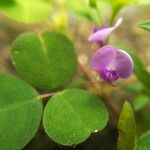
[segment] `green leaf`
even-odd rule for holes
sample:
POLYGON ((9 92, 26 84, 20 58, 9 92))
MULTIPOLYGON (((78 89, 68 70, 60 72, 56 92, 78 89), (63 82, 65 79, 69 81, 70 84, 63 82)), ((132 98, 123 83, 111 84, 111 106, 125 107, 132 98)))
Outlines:
POLYGON ((96 6, 96 1, 98 0, 89 0, 89 4, 90 6, 95 8, 96 6))
POLYGON ((150 20, 148 20, 144 22, 140 24, 139 23, 139 27, 144 29, 150 31, 150 20))
POLYGON ((126 90, 133 93, 138 94, 144 91, 145 89, 145 88, 141 82, 137 81, 133 83, 126 86, 125 87, 126 90))
POLYGON ((13 44, 12 49, 12 60, 15 67, 19 75, 29 83, 35 87, 41 89, 53 89, 57 88, 62 87, 68 83, 72 78, 76 69, 77 61, 74 47, 70 40, 63 35, 58 33, 51 32, 47 32, 42 35, 38 35, 35 33, 25 33, 19 36, 13 44))
POLYGON ((62 144, 63 145, 75 145, 82 142, 87 139, 90 135, 91 133, 100 131, 101 130, 105 127, 108 121, 108 114, 106 109, 104 105, 100 99, 96 96, 84 90, 74 89, 69 89, 59 93, 51 98, 47 104, 44 111, 43 119, 43 123, 45 130, 49 137, 58 143, 62 144))
POLYGON ((3 150, 18 150, 23 148, 34 136, 39 126, 42 114, 42 104, 37 92, 30 86, 22 81, 19 80, 9 75, 6 75, 1 73, 0 76, 0 149, 3 150))
POLYGON ((136 150, 149 150, 150 148, 150 131, 147 131, 146 133, 141 136, 136 144, 135 148, 133 149, 136 150))
POLYGON ((113 22, 118 13, 123 7, 136 4, 137 2, 137 0, 112 0, 112 4, 113 10, 112 15, 111 22, 113 22))
POLYGON ((99 18, 100 21, 99 22, 98 26, 99 26, 105 22, 106 22, 106 18, 110 18, 112 12, 110 3, 105 0, 106 1, 97 1, 97 8, 96 8, 99 18))
POLYGON ((150 101, 148 96, 146 95, 138 95, 135 99, 133 105, 134 110, 138 111, 145 107, 148 103, 149 104, 150 101))
POLYGON ((73 13, 73 15, 79 18, 88 20, 92 22, 93 22, 98 25, 100 22, 99 16, 95 8, 90 7, 89 5, 89 1, 87 0, 75 1, 77 0, 67 0, 66 3, 67 8, 69 12, 73 13))
POLYGON ((119 118, 118 127, 119 134, 117 148, 118 146, 118 150, 133 150, 135 138, 136 127, 134 113, 132 108, 130 104, 126 101, 124 104, 119 118))
POLYGON ((117 48, 120 48, 128 52, 132 58, 134 63, 134 72, 138 78, 145 87, 149 89, 150 87, 150 81, 149 83, 150 79, 150 74, 146 69, 144 65, 137 54, 136 53, 135 51, 130 48, 129 48, 126 46, 122 44, 115 44, 119 47, 117 48))
POLYGON ((12 6, 16 3, 15 0, 1 0, 0 3, 0 9, 1 7, 12 6))
POLYGON ((17 21, 25 23, 36 23, 44 20, 48 18, 48 17, 52 11, 52 9, 50 4, 51 3, 45 0, 1 0, 0 3, 0 11, 6 15, 7 16, 17 21))
POLYGON ((123 7, 124 6, 134 4, 138 3, 137 2, 137 0, 110 0, 112 4, 112 5, 116 6, 114 5, 119 5, 123 7))
POLYGON ((90 6, 89 6, 87 1, 87 4, 85 0, 79 1, 78 2, 75 0, 68 0, 70 1, 66 1, 66 5, 68 10, 78 16, 84 17, 85 18, 89 20, 91 20, 91 18, 88 12, 88 11, 90 8, 90 6))

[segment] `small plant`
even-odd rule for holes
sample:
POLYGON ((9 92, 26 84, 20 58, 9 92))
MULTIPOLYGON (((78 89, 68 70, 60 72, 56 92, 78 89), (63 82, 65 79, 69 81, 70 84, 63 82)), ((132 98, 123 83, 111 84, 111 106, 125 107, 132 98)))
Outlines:
MULTIPOLYGON (((146 131, 139 139, 137 136, 136 121, 136 117, 135 113, 149 104, 149 102, 150 74, 139 57, 136 52, 117 39, 110 41, 110 35, 118 29, 124 22, 123 16, 119 18, 114 25, 112 25, 115 21, 118 13, 123 7, 131 4, 135 5, 143 3, 140 1, 111 0, 103 1, 93 0, 77 1, 73 0, 65 1, 31 0, 1 0, 0 5, 0 11, 12 20, 26 24, 35 24, 40 23, 46 25, 42 32, 35 31, 22 33, 12 42, 10 58, 16 73, 16 77, 0 72, 0 150, 16 150, 23 149, 31 140, 35 135, 41 124, 47 136, 58 144, 73 147, 83 142, 93 134, 100 133, 106 127, 112 118, 118 121, 117 125, 118 133, 118 140, 116 140, 116 146, 118 150, 149 150, 150 144, 150 131, 146 131), (87 20, 99 27, 95 27, 89 37, 86 37, 87 43, 94 42, 98 48, 93 53, 88 63, 89 72, 84 64, 80 62, 74 45, 76 37, 68 36, 69 22, 74 22, 69 20, 69 13, 78 20, 79 17, 82 20, 87 20), (107 99, 109 87, 111 87, 110 93, 112 94, 119 86, 118 82, 126 82, 126 80, 133 72, 142 86, 137 95, 132 108, 130 99, 121 98, 124 103, 120 113, 114 107, 113 101, 107 99), (83 73, 84 84, 76 82, 80 77, 79 72, 83 73), (111 11, 106 18, 105 12, 110 7, 111 11), (56 11, 54 5, 59 8, 60 13, 56 11)), ((150 30, 150 22, 146 21, 138 26, 144 29, 150 30)))

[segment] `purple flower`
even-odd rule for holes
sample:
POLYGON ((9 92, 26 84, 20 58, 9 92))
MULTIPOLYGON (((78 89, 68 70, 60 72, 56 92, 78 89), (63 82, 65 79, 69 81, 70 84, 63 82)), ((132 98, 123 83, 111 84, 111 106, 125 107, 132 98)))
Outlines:
POLYGON ((133 61, 129 54, 126 52, 111 45, 107 45, 96 51, 92 58, 91 63, 91 67, 97 72, 98 72, 102 80, 105 81, 109 83, 111 83, 115 81, 120 78, 126 78, 130 76, 133 70, 133 61))
POLYGON ((96 42, 98 44, 102 47, 102 46, 106 45, 109 37, 112 32, 118 28, 121 24, 123 19, 121 18, 119 18, 116 23, 113 27, 109 27, 106 25, 102 25, 102 26, 98 28, 94 28, 92 35, 89 36, 88 41, 96 42))

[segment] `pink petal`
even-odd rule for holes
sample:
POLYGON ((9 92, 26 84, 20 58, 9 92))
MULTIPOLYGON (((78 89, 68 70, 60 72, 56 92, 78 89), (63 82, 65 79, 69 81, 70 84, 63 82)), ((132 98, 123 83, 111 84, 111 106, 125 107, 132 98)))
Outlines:
POLYGON ((118 50, 117 53, 115 61, 116 61, 115 64, 116 62, 115 66, 117 67, 115 67, 117 72, 118 72, 121 78, 126 78, 131 75, 131 74, 133 70, 133 61, 129 54, 126 52, 122 50, 118 50))
POLYGON ((113 46, 109 45, 108 45, 106 46, 105 46, 100 49, 96 51, 91 60, 91 65, 92 69, 98 72, 101 70, 102 70, 106 67, 109 66, 109 65, 116 56, 117 55, 117 51, 118 49, 113 46))
POLYGON ((115 47, 111 45, 106 45, 108 46, 105 46, 95 52, 91 60, 91 65, 92 69, 99 73, 101 79, 109 83, 113 82, 119 79, 120 78, 126 78, 130 76, 133 70, 133 61, 129 54, 126 52, 115 47))
POLYGON ((96 32, 94 32, 90 37, 89 35, 88 41, 99 42, 106 43, 111 33, 117 28, 121 25, 123 19, 121 18, 119 18, 116 23, 113 27, 110 27, 99 30, 96 32))

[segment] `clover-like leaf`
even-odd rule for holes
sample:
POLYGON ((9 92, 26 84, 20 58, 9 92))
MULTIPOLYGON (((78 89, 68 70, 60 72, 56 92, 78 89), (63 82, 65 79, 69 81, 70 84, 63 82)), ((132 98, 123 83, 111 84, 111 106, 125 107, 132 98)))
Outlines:
POLYGON ((62 87, 68 83, 71 79, 73 76, 76 69, 77 61, 74 47, 71 41, 67 38, 64 35, 52 32, 47 32, 42 35, 38 35, 35 33, 25 33, 19 36, 13 44, 12 49, 12 60, 15 67, 19 75, 29 83, 35 87, 41 89, 52 89, 62 87))
POLYGON ((105 127, 108 121, 108 113, 104 105, 100 99, 96 96, 84 90, 74 89, 68 89, 64 91, 59 93, 51 98, 47 104, 44 111, 43 122, 43 123, 45 130, 49 137, 58 143, 64 145, 75 145, 82 142, 89 137, 91 133, 100 131, 101 130, 105 127))
POLYGON ((119 119, 118 126, 118 130, 119 134, 118 139, 118 145, 117 143, 118 150, 133 150, 135 138, 136 127, 134 113, 132 108, 130 104, 126 101, 123 106, 119 119))
POLYGON ((39 126, 41 118, 42 112, 42 104, 40 99, 36 91, 30 86, 22 81, 10 76, 11 75, 6 75, 1 73, 0 76, 0 149, 3 150, 17 150, 21 149, 32 139, 36 132, 39 126))
POLYGON ((137 142, 135 147, 134 150, 149 150, 150 148, 150 131, 148 131, 142 135, 137 142))
POLYGON ((140 24, 139 23, 139 27, 144 29, 150 31, 150 20, 148 20, 144 22, 140 24))
POLYGON ((50 14, 52 10, 50 3, 51 2, 49 2, 45 0, 1 0, 0 3, 0 12, 4 13, 7 16, 17 21, 25 23, 36 23, 44 20, 47 19, 50 14))

